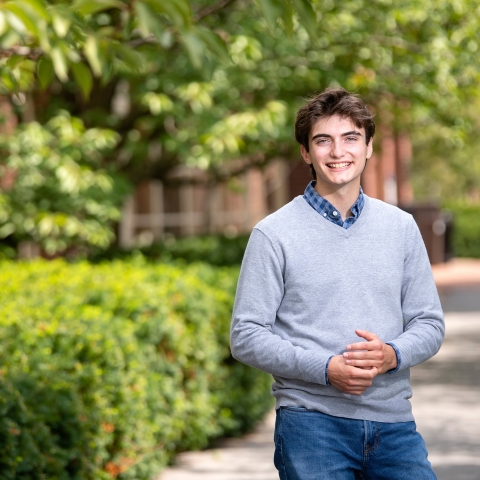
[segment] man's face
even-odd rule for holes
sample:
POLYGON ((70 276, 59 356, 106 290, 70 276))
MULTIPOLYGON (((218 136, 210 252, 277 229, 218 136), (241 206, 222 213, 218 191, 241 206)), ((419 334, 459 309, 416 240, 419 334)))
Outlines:
POLYGON ((317 178, 316 190, 320 192, 330 193, 343 186, 350 185, 357 190, 360 185, 360 176, 365 166, 366 160, 372 153, 372 140, 366 145, 365 129, 357 127, 350 119, 335 115, 333 116, 319 119, 312 129, 309 140, 309 152, 301 145, 301 153, 306 163, 312 164, 316 172, 317 178))

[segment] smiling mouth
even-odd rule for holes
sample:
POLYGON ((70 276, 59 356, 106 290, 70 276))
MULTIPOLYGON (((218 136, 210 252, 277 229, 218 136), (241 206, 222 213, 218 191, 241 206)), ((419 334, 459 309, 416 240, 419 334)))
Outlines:
POLYGON ((353 163, 351 162, 343 162, 341 163, 332 163, 326 164, 328 168, 333 169, 339 169, 347 167, 353 163))

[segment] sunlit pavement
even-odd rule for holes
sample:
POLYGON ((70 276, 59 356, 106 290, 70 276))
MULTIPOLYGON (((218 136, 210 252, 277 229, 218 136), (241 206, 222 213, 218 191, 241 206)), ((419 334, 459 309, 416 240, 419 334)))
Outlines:
POLYGON ((271 412, 266 419, 257 429, 254 433, 246 435, 240 439, 228 439, 218 448, 201 452, 189 452, 179 455, 178 465, 168 469, 157 480, 278 480, 278 475, 273 464, 273 434, 275 414, 271 412))
MULTIPOLYGON (((429 361, 412 369, 413 398, 412 402, 418 429, 426 441, 430 459, 439 480, 480 480, 480 261, 456 260, 448 264, 434 267, 434 273, 446 314, 447 336, 439 353, 429 361)), ((164 471, 156 480, 279 480, 273 464, 273 434, 274 416, 272 412, 255 433, 247 435, 240 439, 227 440, 218 448, 200 452, 190 452, 180 455, 176 466, 164 471)))

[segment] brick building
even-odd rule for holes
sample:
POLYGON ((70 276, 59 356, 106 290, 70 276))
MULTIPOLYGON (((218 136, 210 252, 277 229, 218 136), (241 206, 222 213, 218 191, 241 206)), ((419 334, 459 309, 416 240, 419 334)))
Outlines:
MULTIPOLYGON (((205 233, 224 233, 232 235, 243 232, 249 232, 258 221, 287 203, 296 196, 303 194, 306 185, 311 179, 308 167, 298 154, 299 160, 293 162, 286 159, 277 159, 262 170, 252 168, 229 184, 222 184, 210 187, 193 182, 174 187, 166 186, 157 181, 148 181, 138 185, 135 194, 126 204, 120 230, 119 240, 121 245, 126 247, 139 243, 149 243, 169 235, 182 236, 205 233)), ((393 204, 410 205, 413 201, 413 193, 408 179, 411 156, 411 147, 408 135, 392 135, 384 130, 381 135, 380 146, 369 161, 362 177, 362 185, 366 194, 393 204)), ((201 177, 202 172, 182 166, 173 174, 178 177, 195 179, 201 177)))

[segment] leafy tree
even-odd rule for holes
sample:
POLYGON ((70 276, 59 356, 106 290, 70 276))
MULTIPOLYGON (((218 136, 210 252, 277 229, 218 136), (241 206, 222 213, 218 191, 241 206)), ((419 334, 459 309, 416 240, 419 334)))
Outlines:
POLYGON ((102 168, 102 156, 104 152, 114 147, 118 140, 118 135, 111 130, 85 129, 81 121, 64 112, 50 120, 43 126, 36 122, 21 125, 14 136, 0 136, 0 149, 3 160, 2 171, 13 172, 14 177, 10 185, 4 187, 0 194, 0 239, 13 235, 18 241, 34 239, 49 255, 73 247, 92 246, 106 249, 113 239, 112 223, 119 220, 121 200, 127 188, 124 181, 106 168, 102 168))
MULTIPOLYGON (((170 171, 178 165, 190 165, 206 172, 200 180, 212 184, 227 179, 253 165, 263 166, 275 157, 297 158, 292 132, 293 116, 306 95, 330 85, 342 85, 365 96, 377 113, 379 123, 414 136, 417 156, 427 158, 430 141, 422 144, 420 132, 451 132, 444 138, 435 137, 440 151, 456 134, 471 145, 467 130, 472 127, 465 104, 477 101, 479 70, 476 58, 479 42, 478 15, 472 14, 480 8, 479 0, 438 1, 386 0, 315 1, 241 0, 199 1, 164 0, 86 0, 68 1, 18 0, 0 3, 0 41, 2 89, 17 103, 17 111, 27 119, 34 116, 42 125, 63 109, 82 119, 88 127, 107 127, 119 133, 120 140, 107 160, 134 182, 153 177, 172 182, 170 171)), ((475 180, 470 188, 479 188, 475 180)))
MULTIPOLYGON (((27 236, 41 242, 51 254, 79 241, 104 247, 111 237, 111 222, 118 214, 116 197, 88 223, 85 208, 91 204, 90 189, 77 187, 74 196, 66 198, 67 206, 51 199, 60 199, 65 192, 57 181, 49 182, 50 190, 44 188, 29 194, 22 186, 22 180, 41 175, 32 160, 33 150, 38 147, 32 139, 36 136, 54 158, 64 158, 60 138, 58 143, 49 141, 49 126, 60 110, 68 110, 94 128, 109 126, 119 132, 121 141, 115 153, 110 156, 110 166, 128 173, 134 182, 153 173, 160 176, 178 163, 183 152, 188 153, 188 163, 204 167, 216 164, 208 156, 228 146, 229 152, 239 152, 239 143, 245 139, 258 137, 259 133, 275 135, 285 109, 282 103, 271 101, 260 109, 248 108, 226 119, 223 127, 218 121, 219 110, 213 105, 211 92, 215 86, 213 78, 216 71, 231 63, 224 32, 209 28, 199 22, 228 5, 232 0, 223 0, 216 4, 201 2, 193 8, 184 0, 139 0, 134 2, 78 0, 72 3, 64 1, 21 0, 0 3, 0 90, 5 95, 10 95, 24 121, 39 120, 35 124, 21 128, 12 140, 4 138, 3 145, 8 157, 2 176, 17 174, 12 190, 4 192, 2 236, 14 235, 17 241, 27 236), (191 134, 198 122, 204 122, 206 117, 198 117, 192 125, 179 125, 187 134, 190 144, 171 132, 178 132, 174 115, 198 114, 207 110, 209 124, 205 130, 205 153, 191 149, 191 134), (219 138, 233 125, 237 133, 224 139, 219 138), (167 74, 157 86, 157 78, 165 68, 167 74), (163 85, 173 79, 176 85, 169 89, 163 85), (75 203, 83 205, 72 212, 75 203), (21 163, 15 160, 17 153, 22 159, 21 163), (28 202, 21 201, 25 194, 28 202)), ((291 19, 294 5, 310 25, 313 11, 307 0, 295 0, 286 8, 278 8, 272 13, 267 2, 261 6, 271 22, 280 14, 291 19)), ((84 166, 74 157, 84 158, 83 134, 78 131, 67 158, 70 166, 81 172, 84 166)), ((58 181, 65 165, 54 165, 45 156, 41 174, 52 173, 58 181)), ((237 49, 241 43, 233 41, 237 49)))
POLYGON ((470 13, 479 7, 479 0, 442 1, 424 0, 420 3, 407 0, 393 3, 388 0, 354 0, 340 4, 330 1, 319 2, 293 1, 258 0, 262 16, 252 15, 252 2, 246 0, 211 2, 139 0, 134 2, 79 0, 72 3, 61 1, 45 3, 41 0, 19 0, 3 4, 4 34, 0 39, 5 57, 4 85, 15 83, 35 93, 37 105, 50 104, 41 120, 45 120, 60 107, 66 107, 92 125, 107 125, 119 131, 123 139, 119 147, 120 163, 127 164, 135 179, 145 175, 161 176, 173 165, 185 163, 207 169, 221 176, 220 166, 243 155, 259 157, 277 155, 279 147, 288 154, 292 145, 290 131, 292 115, 304 95, 333 83, 360 91, 377 109, 380 117, 384 111, 394 111, 398 128, 407 129, 426 113, 435 121, 451 122, 456 117, 450 112, 467 98, 477 93, 478 69, 474 60, 478 42, 478 19, 470 13), (50 89, 42 94, 38 86, 50 89))
MULTIPOLYGON (((418 198, 424 200, 430 200, 434 199, 445 205, 464 201, 480 204, 480 163, 478 153, 480 146, 478 135, 480 124, 478 116, 479 100, 473 96, 468 104, 455 111, 452 120, 449 124, 440 125, 432 122, 428 116, 419 119, 421 126, 412 135, 416 152, 412 175, 414 185, 418 198)), ((459 215, 463 214, 461 209, 459 215)))

